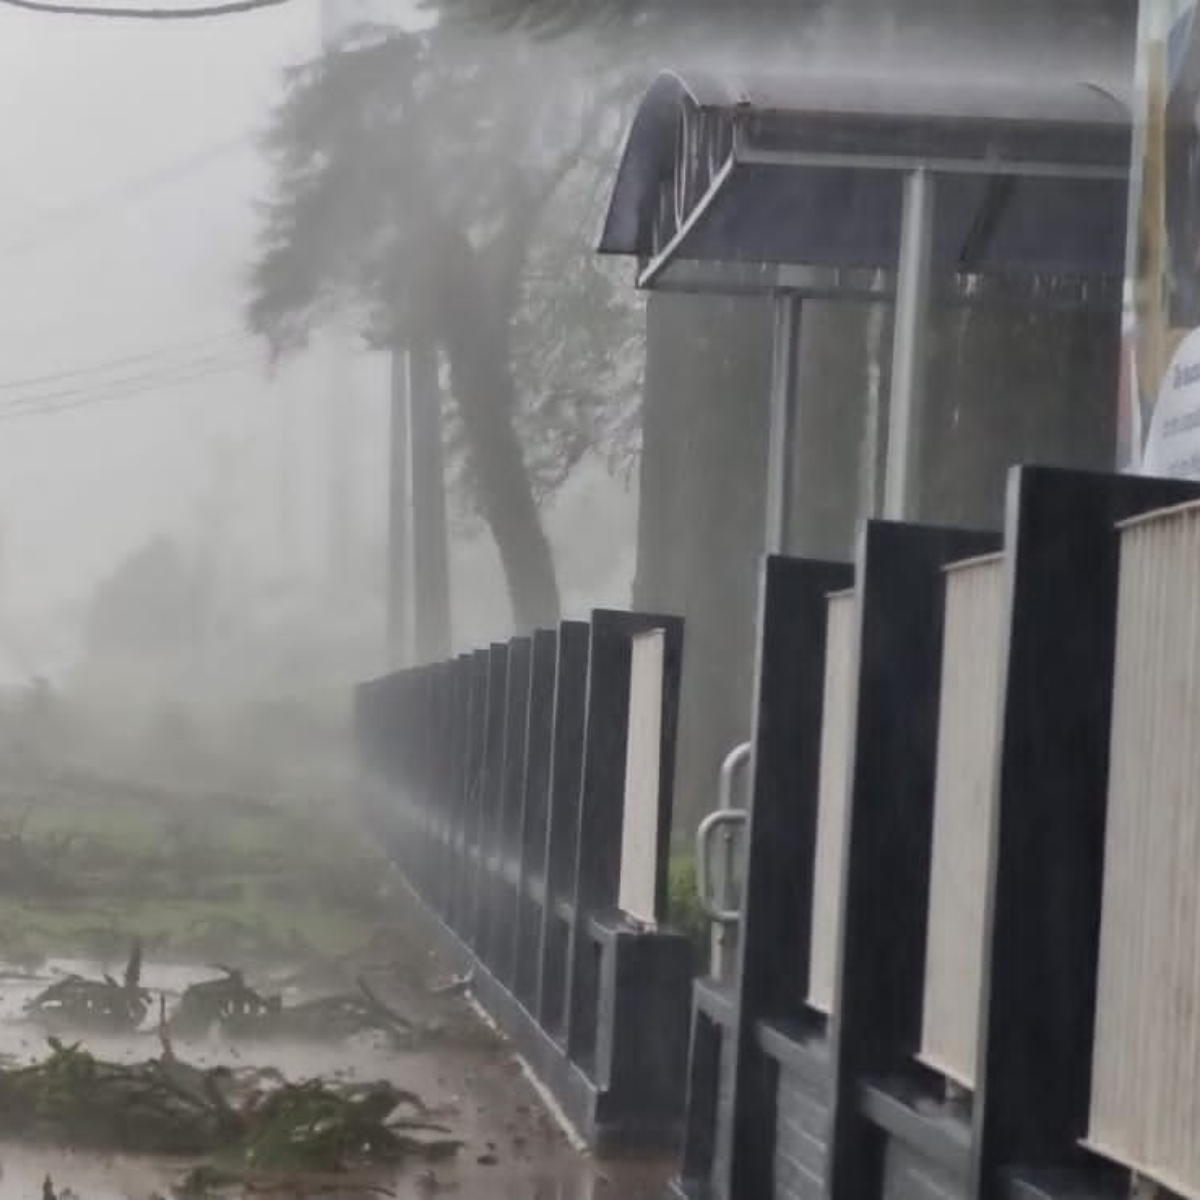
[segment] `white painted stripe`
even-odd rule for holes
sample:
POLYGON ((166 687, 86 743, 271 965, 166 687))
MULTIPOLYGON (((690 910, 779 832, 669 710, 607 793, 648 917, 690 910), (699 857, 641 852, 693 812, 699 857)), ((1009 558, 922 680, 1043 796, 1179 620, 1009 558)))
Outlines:
POLYGON ((977 559, 945 574, 945 612, 921 1047, 920 1058, 957 1084, 970 1090, 975 1084, 990 835, 993 821, 995 772, 998 737, 1005 578, 1002 558, 977 559))
POLYGON ((826 655, 818 795, 818 811, 812 918, 808 1003, 820 1013, 831 1014, 835 1007, 837 960, 841 921, 841 897, 848 803, 849 764, 855 718, 855 643, 857 608, 854 592, 832 595, 828 601, 826 655))
POLYGON ((1200 655, 1200 509, 1184 506, 1122 528, 1121 562, 1096 1020, 1088 1142, 1110 1157, 1183 1195, 1200 1196, 1200 973, 1200 655))

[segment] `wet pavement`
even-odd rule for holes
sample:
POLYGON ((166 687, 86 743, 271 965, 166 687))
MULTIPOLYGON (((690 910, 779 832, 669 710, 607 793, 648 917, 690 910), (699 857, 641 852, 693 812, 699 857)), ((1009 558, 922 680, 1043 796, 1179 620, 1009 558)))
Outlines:
MULTIPOLYGON (((577 1148, 544 1107, 518 1060, 507 1046, 434 1046, 396 1053, 362 1040, 339 1046, 212 1041, 175 1047, 180 1057, 201 1067, 220 1065, 274 1067, 292 1081, 318 1076, 346 1081, 386 1079, 418 1093, 465 1144, 456 1161, 431 1167, 417 1166, 378 1182, 399 1200, 429 1200, 433 1195, 475 1200, 663 1200, 669 1163, 597 1162, 577 1148)), ((43 1180, 50 1174, 61 1197, 68 1191, 80 1200, 145 1200, 168 1195, 189 1164, 124 1156, 103 1156, 0 1143, 0 1199, 41 1200, 43 1180)), ((95 965, 58 960, 35 980, 0 980, 0 1053, 24 1062, 40 1060, 47 1053, 43 1033, 18 1019, 25 1001, 46 985, 48 971, 72 971, 95 976, 95 965)), ((160 1046, 152 1024, 144 1033, 120 1037, 87 1037, 87 1048, 101 1058, 136 1062, 157 1055, 160 1046)), ((206 969, 146 966, 142 983, 151 990, 179 994, 192 981, 213 975, 206 969)), ((348 1191, 323 1196, 363 1197, 366 1192, 348 1191)))

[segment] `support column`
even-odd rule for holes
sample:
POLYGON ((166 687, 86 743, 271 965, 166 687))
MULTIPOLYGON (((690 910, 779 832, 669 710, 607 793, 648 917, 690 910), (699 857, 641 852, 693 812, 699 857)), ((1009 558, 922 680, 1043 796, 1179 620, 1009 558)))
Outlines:
POLYGON ((409 584, 411 550, 409 514, 409 406, 408 353, 397 344, 391 351, 390 394, 390 452, 388 502, 388 549, 386 599, 386 635, 388 662, 394 669, 406 665, 409 658, 409 584))
POLYGON ((765 549, 768 554, 782 554, 788 551, 792 524, 791 513, 794 498, 795 456, 795 435, 797 420, 797 368, 802 301, 796 294, 782 294, 775 299, 775 323, 769 435, 765 549))
POLYGON ((439 661, 450 653, 450 622, 445 487, 442 446, 441 394, 437 345, 420 337, 414 339, 409 355, 410 416, 413 501, 413 531, 416 653, 421 662, 439 661))
POLYGON ((893 351, 884 496, 884 517, 895 520, 918 519, 921 433, 925 403, 934 195, 934 178, 924 167, 913 170, 905 178, 894 318, 893 351))

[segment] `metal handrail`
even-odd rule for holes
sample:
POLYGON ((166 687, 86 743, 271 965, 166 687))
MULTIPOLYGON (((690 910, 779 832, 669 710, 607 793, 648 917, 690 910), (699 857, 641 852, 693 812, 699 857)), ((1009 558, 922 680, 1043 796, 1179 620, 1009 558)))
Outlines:
MULTIPOLYGON (((710 920, 721 925, 736 924, 741 918, 740 908, 725 908, 718 905, 712 897, 710 869, 710 845, 713 834, 719 829, 745 824, 748 817, 747 809, 732 806, 733 785, 738 772, 750 764, 753 744, 745 742, 732 749, 723 761, 720 773, 718 792, 718 808, 701 821, 696 835, 696 885, 701 909, 710 920)), ((732 841, 732 836, 728 834, 727 847, 732 841)), ((733 862, 727 861, 727 874, 733 862)))

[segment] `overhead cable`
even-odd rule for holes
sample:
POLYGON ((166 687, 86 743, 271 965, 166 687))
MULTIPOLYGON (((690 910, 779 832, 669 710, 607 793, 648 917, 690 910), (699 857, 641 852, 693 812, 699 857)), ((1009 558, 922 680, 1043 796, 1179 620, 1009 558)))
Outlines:
POLYGON ((182 351, 187 351, 224 342, 247 339, 250 335, 239 331, 232 331, 227 333, 208 336, 89 364, 56 371, 10 379, 0 379, 0 392, 106 372, 113 368, 151 361, 182 351))
POLYGON ((5 411, 55 401, 94 396, 132 385, 143 384, 152 385, 158 382, 170 382, 182 372, 186 375, 196 369, 231 361, 254 361, 254 355, 234 360, 218 354, 207 354, 196 357, 188 358, 173 364, 165 363, 156 367, 89 383, 46 391, 36 391, 30 394, 12 396, 0 402, 0 409, 5 411))
POLYGON ((38 13, 65 16, 156 21, 193 20, 235 15, 257 10, 281 6, 293 0, 230 0, 226 2, 179 8, 146 8, 140 7, 78 4, 74 3, 59 4, 44 0, 0 0, 0 5, 38 13))
POLYGON ((46 403, 29 403, 27 407, 0 408, 0 422, 52 415, 92 407, 99 404, 128 399, 142 395, 181 387, 218 375, 239 371, 262 360, 257 355, 213 365, 206 369, 193 371, 173 379, 151 380, 138 386, 114 392, 85 394, 76 399, 46 403))

